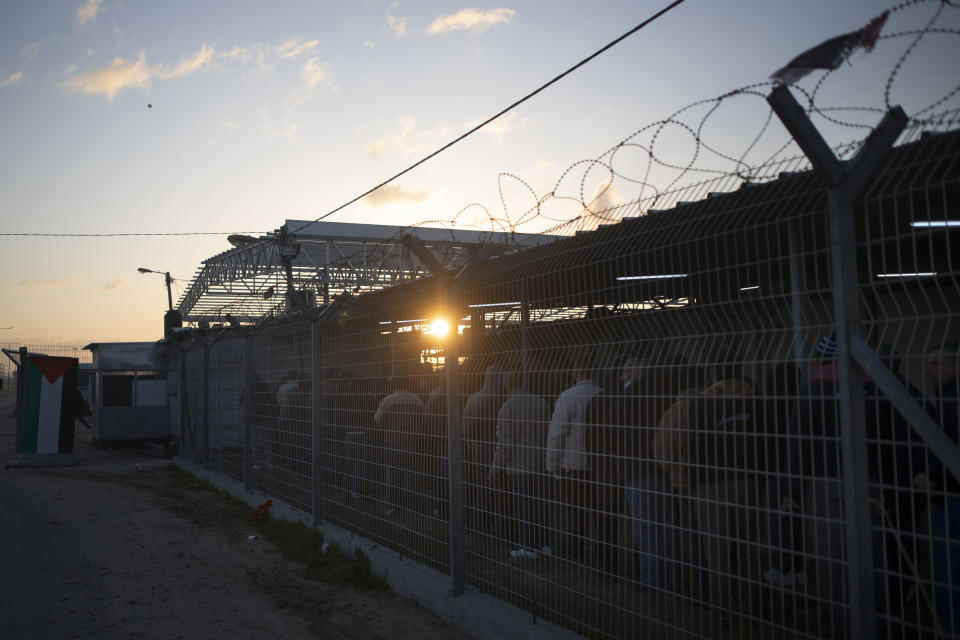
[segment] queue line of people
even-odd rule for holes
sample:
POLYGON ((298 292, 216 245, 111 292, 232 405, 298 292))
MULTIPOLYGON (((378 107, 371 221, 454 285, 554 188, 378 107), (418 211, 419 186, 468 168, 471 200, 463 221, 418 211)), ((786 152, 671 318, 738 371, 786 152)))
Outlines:
MULTIPOLYGON (((823 362, 805 383, 791 365, 775 369, 765 385, 749 378, 733 354, 718 354, 710 370, 679 363, 661 364, 630 354, 599 368, 587 358, 564 370, 573 372, 574 382, 550 401, 542 379, 550 373, 491 364, 484 370, 482 387, 467 398, 462 408, 464 500, 467 525, 474 532, 515 545, 510 557, 530 560, 546 555, 593 566, 608 577, 627 577, 644 586, 686 593, 726 610, 753 610, 764 582, 783 588, 803 588, 810 581, 821 602, 845 603, 845 546, 837 372, 829 338, 819 345, 823 362), (603 379, 612 368, 617 379, 603 379)), ((912 578, 908 566, 922 564, 922 535, 931 540, 936 617, 944 628, 960 631, 960 504, 958 485, 874 383, 864 380, 874 523, 877 609, 881 614, 902 615, 912 578)), ((380 400, 369 426, 383 435, 384 460, 388 515, 413 503, 402 498, 420 493, 438 516, 446 511, 446 399, 441 376, 398 376, 394 389, 380 400), (414 489, 413 475, 428 479, 414 489)), ((900 380, 957 443, 957 347, 948 343, 929 352, 926 379, 934 381, 935 395, 927 397, 900 380)), ((840 638, 846 633, 843 606, 828 607, 829 632, 840 638)), ((893 351, 881 346, 880 354, 895 372, 899 363, 893 351)))

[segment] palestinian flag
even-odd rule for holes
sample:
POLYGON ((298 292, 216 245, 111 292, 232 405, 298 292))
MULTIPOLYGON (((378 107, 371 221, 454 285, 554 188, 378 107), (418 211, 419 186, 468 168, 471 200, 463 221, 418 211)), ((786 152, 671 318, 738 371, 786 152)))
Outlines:
POLYGON ((73 453, 73 426, 76 410, 76 387, 78 360, 74 358, 33 355, 28 358, 25 367, 25 380, 18 449, 19 453, 73 453))

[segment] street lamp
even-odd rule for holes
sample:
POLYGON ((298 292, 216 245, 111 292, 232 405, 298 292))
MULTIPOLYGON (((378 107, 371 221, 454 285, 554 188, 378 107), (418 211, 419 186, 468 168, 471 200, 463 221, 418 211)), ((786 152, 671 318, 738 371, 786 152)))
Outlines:
POLYGON ((165 280, 168 298, 168 310, 164 316, 164 336, 169 337, 175 328, 182 327, 182 317, 179 311, 173 309, 171 288, 172 278, 168 271, 162 272, 140 267, 137 269, 140 274, 155 273, 160 274, 165 276, 165 280))
POLYGON ((140 267, 137 269, 141 274, 152 273, 160 274, 165 276, 165 279, 168 297, 168 310, 173 311, 171 288, 172 279, 169 272, 162 272, 140 267))

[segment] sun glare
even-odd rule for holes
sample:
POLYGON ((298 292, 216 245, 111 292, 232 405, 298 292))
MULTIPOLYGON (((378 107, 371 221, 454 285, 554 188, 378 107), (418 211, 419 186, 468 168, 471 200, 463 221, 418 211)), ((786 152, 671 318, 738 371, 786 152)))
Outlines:
POLYGON ((439 337, 443 337, 447 335, 449 330, 449 325, 447 321, 441 318, 439 318, 430 323, 428 330, 425 333, 439 337))

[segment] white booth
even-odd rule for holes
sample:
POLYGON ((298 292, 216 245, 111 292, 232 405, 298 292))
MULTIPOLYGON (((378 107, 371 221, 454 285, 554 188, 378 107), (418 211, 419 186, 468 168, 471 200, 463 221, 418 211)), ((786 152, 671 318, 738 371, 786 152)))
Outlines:
POLYGON ((92 343, 83 348, 92 351, 92 376, 90 390, 90 401, 96 440, 103 441, 158 440, 170 437, 167 378, 168 374, 168 356, 165 349, 156 342, 120 342, 116 343, 92 343))

